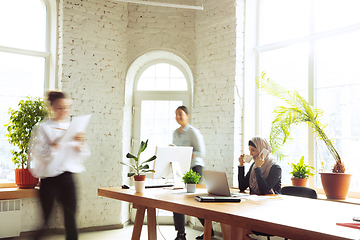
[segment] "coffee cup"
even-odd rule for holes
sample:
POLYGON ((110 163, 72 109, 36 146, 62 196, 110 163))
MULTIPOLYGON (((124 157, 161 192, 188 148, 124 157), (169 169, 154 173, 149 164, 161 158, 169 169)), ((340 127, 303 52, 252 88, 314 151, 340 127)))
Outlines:
POLYGON ((245 161, 246 163, 250 163, 253 158, 251 155, 249 155, 245 154, 245 161))

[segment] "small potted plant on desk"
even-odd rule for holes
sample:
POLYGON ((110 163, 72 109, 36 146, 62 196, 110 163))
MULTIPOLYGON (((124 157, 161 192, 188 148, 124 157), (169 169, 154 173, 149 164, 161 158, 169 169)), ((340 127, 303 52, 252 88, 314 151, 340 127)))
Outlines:
POLYGON ((184 174, 182 179, 186 185, 188 194, 189 193, 195 193, 196 188, 196 184, 198 183, 201 176, 199 173, 195 172, 191 169, 189 171, 184 174))
POLYGON ((10 108, 8 113, 10 116, 9 122, 4 125, 8 133, 6 135, 10 144, 18 147, 18 150, 10 150, 12 155, 13 155, 12 160, 16 167, 15 172, 15 182, 19 189, 34 188, 38 183, 38 178, 34 178, 29 171, 30 159, 29 145, 32 130, 35 125, 43 120, 48 114, 45 102, 40 97, 33 98, 28 96, 26 100, 21 100, 18 104, 19 109, 15 110, 10 108))
POLYGON ((145 141, 147 142, 141 141, 137 156, 134 155, 130 153, 127 153, 126 157, 130 159, 134 159, 135 163, 136 164, 130 164, 122 162, 120 162, 120 163, 129 167, 134 171, 128 173, 127 176, 130 177, 134 176, 135 185, 135 189, 137 193, 141 193, 144 191, 145 187, 145 177, 147 177, 143 174, 149 172, 153 172, 155 171, 148 168, 150 168, 148 164, 146 163, 148 163, 155 160, 156 156, 155 155, 150 158, 144 162, 140 163, 140 154, 147 148, 148 140, 145 141))
POLYGON ((293 187, 294 186, 299 186, 306 187, 308 180, 309 176, 314 176, 314 173, 311 172, 311 171, 316 169, 312 166, 306 165, 304 162, 304 156, 302 156, 299 162, 295 163, 290 163, 288 164, 292 167, 292 171, 290 173, 293 177, 291 178, 293 187))

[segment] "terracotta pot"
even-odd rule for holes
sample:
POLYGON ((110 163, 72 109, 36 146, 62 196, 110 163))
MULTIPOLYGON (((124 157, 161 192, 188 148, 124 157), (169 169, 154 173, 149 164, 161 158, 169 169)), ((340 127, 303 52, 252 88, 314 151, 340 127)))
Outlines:
POLYGON ((292 184, 293 186, 297 186, 306 187, 307 185, 308 179, 306 178, 291 178, 292 184))
POLYGON ((349 189, 351 177, 351 174, 341 173, 320 173, 323 188, 328 199, 333 199, 342 200, 346 199, 347 194, 349 189))
POLYGON ((38 184, 39 180, 39 179, 32 176, 28 169, 15 169, 15 182, 19 189, 31 189, 35 187, 38 184))
POLYGON ((135 175, 134 177, 135 183, 134 181, 135 189, 136 193, 143 193, 145 189, 145 177, 147 176, 143 175, 135 175))
POLYGON ((137 181, 145 181, 145 177, 147 176, 144 175, 134 175, 134 180, 137 181))

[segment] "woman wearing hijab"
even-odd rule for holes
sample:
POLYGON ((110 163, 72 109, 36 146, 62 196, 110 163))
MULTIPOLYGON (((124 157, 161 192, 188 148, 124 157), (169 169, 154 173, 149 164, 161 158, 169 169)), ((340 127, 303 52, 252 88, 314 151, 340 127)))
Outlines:
POLYGON ((249 142, 249 146, 250 154, 254 160, 247 174, 245 176, 245 154, 242 154, 239 158, 238 176, 239 186, 240 191, 243 191, 249 187, 250 189, 250 193, 259 195, 262 194, 280 194, 281 184, 281 167, 277 164, 275 159, 271 153, 272 151, 270 145, 266 139, 258 136, 252 138, 249 142), (268 149, 268 153, 259 155, 263 148, 268 149))
MULTIPOLYGON (((254 160, 249 170, 245 176, 245 154, 242 154, 239 158, 238 176, 239 186, 240 191, 245 191, 249 186, 250 190, 250 193, 259 195, 268 194, 280 194, 281 190, 281 168, 276 162, 274 158, 271 153, 272 151, 270 145, 266 139, 262 137, 257 136, 252 138, 249 142, 249 148, 250 154, 254 160), (268 152, 264 154, 260 152, 265 148, 268 152)), ((236 228, 230 226, 230 239, 245 240, 252 240, 248 235, 256 233, 248 229, 236 228)))

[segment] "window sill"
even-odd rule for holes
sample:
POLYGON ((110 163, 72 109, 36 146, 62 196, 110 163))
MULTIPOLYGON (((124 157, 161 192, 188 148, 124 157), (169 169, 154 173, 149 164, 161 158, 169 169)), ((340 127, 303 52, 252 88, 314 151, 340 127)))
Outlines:
POLYGON ((29 198, 31 198, 38 197, 38 193, 39 189, 37 186, 35 189, 19 189, 15 187, 10 187, 6 188, 0 188, 0 200, 9 199, 29 198))

